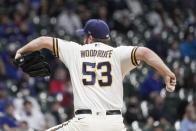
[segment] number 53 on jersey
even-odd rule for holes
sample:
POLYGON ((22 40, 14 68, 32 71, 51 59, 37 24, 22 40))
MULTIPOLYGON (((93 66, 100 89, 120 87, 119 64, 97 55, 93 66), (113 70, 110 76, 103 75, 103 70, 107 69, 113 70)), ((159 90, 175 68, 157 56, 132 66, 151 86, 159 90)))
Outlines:
POLYGON ((112 82, 111 68, 111 64, 108 61, 104 62, 95 63, 87 62, 83 62, 82 64, 82 68, 83 80, 82 78, 83 85, 95 85, 97 77, 97 75, 96 77, 98 71, 102 72, 101 73, 101 77, 102 78, 98 79, 98 82, 99 86, 103 87, 104 86, 111 86, 112 82), (84 78, 84 76, 89 76, 90 78, 91 79, 84 78), (103 69, 105 66, 106 70, 103 69))

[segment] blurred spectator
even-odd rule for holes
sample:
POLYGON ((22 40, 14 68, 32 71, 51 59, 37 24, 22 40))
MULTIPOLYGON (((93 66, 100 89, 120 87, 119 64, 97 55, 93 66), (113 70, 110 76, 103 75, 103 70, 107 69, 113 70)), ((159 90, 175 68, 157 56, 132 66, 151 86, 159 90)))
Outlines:
MULTIPOLYGON (((49 84, 49 94, 53 96, 58 96, 56 97, 60 96, 62 97, 61 102, 60 102, 62 106, 63 106, 66 111, 66 112, 70 112, 70 110, 72 110, 73 103, 73 99, 71 85, 69 76, 68 71, 68 70, 63 67, 65 66, 59 67, 58 66, 54 72, 53 76, 52 76, 50 81, 49 84)), ((69 119, 72 115, 72 113, 67 116, 69 119)))
POLYGON ((184 117, 184 113, 185 115, 186 108, 189 103, 188 101, 184 100, 180 102, 178 107, 177 108, 177 112, 178 116, 177 120, 178 119, 182 120, 184 117))
POLYGON ((147 122, 144 126, 143 129, 145 131, 174 131, 176 130, 172 127, 171 123, 169 123, 167 119, 163 117, 160 119, 160 124, 157 120, 156 122, 152 117, 148 117, 147 122), (158 123, 158 127, 157 125, 158 123))
POLYGON ((124 9, 122 10, 118 10, 114 12, 114 17, 113 15, 115 27, 114 29, 118 30, 119 32, 126 33, 130 30, 135 28, 135 27, 132 22, 129 10, 128 9, 124 9))
POLYGON ((51 106, 51 111, 45 114, 46 124, 46 128, 49 128, 62 123, 64 120, 65 122, 65 118, 62 117, 64 116, 66 116, 62 114, 62 109, 63 109, 59 102, 55 101, 57 102, 53 102, 51 106))
POLYGON ((81 20, 82 25, 84 25, 87 20, 90 19, 92 14, 91 13, 91 12, 85 4, 79 4, 78 7, 78 14, 81 20))
POLYGON ((26 94, 22 94, 25 96, 22 97, 18 97, 13 100, 13 102, 15 109, 15 114, 21 116, 19 115, 24 113, 24 102, 27 101, 31 101, 29 102, 33 104, 32 105, 33 109, 31 110, 34 110, 36 112, 40 112, 41 108, 40 109, 40 105, 37 100, 38 99, 33 98, 35 97, 26 96, 24 95, 26 94))
POLYGON ((146 120, 145 124, 143 128, 144 131, 148 131, 152 130, 153 126, 154 120, 150 115, 146 120))
POLYGON ((161 126, 157 126, 153 128, 153 131, 164 131, 164 130, 161 126))
POLYGON ((61 105, 65 108, 69 109, 72 108, 73 104, 73 96, 71 92, 71 90, 67 91, 63 93, 63 98, 61 102, 61 105))
POLYGON ((164 109, 164 99, 158 94, 155 95, 151 98, 153 103, 153 105, 152 109, 151 109, 149 114, 151 114, 149 115, 153 117, 152 118, 156 121, 162 120, 161 119, 161 118, 165 119, 167 115, 170 115, 166 113, 164 109))
POLYGON ((23 17, 21 13, 19 12, 15 12, 13 18, 14 16, 14 20, 16 28, 16 33, 15 31, 16 35, 13 39, 12 37, 13 41, 15 39, 19 40, 22 44, 26 42, 27 42, 26 39, 28 35, 29 31, 28 29, 27 22, 24 21, 22 17, 23 17))
POLYGON ((162 116, 160 119, 160 124, 164 130, 165 131, 175 131, 175 130, 171 123, 169 118, 165 115, 166 116, 162 116))
POLYGON ((0 113, 2 113, 6 111, 4 110, 6 107, 6 105, 10 104, 12 102, 11 98, 7 96, 7 92, 5 86, 4 85, 0 85, 0 113))
POLYGON ((194 103, 189 103, 186 108, 183 120, 181 122, 181 130, 179 131, 195 131, 196 129, 196 105, 192 104, 194 103))
POLYGON ((14 106, 12 104, 8 104, 7 106, 6 104, 5 111, 5 115, 1 117, 0 118, 0 127, 4 129, 4 128, 9 127, 10 128, 14 128, 18 126, 17 120, 16 119, 14 115, 14 106))
POLYGON ((7 46, 7 50, 3 50, 5 51, 0 52, 0 56, 2 59, 4 63, 5 67, 5 71, 8 78, 13 79, 17 79, 15 80, 19 79, 17 73, 16 67, 12 64, 12 57, 15 53, 17 46, 15 43, 13 43, 7 46))
POLYGON ((124 116, 125 120, 125 123, 129 125, 134 121, 142 121, 144 119, 140 106, 139 100, 137 96, 130 96, 127 101, 127 106, 126 104, 127 110, 125 114, 125 118, 124 116))
POLYGON ((66 70, 62 67, 57 67, 57 69, 55 70, 53 75, 49 84, 49 92, 51 95, 55 95, 59 93, 67 92, 69 90, 70 84, 68 80, 69 80, 68 71, 66 70))
POLYGON ((163 28, 163 22, 161 17, 159 13, 157 12, 159 12, 159 8, 157 6, 159 5, 155 6, 155 9, 148 13, 147 18, 148 21, 150 26, 153 28, 153 33, 156 34, 160 34, 163 28))
POLYGON ((180 53, 178 44, 176 40, 173 40, 171 44, 171 48, 169 49, 168 50, 168 57, 171 59, 179 59, 180 57, 180 53))
POLYGON ((141 15, 143 12, 141 3, 137 0, 126 0, 126 2, 130 10, 135 17, 141 15))
POLYGON ((148 74, 144 80, 142 84, 141 82, 140 89, 140 93, 141 97, 146 99, 149 98, 150 95, 155 92, 160 92, 160 91, 162 88, 162 82, 158 73, 153 71, 149 71, 148 74))
POLYGON ((39 111, 34 109, 33 105, 31 101, 25 100, 23 103, 23 110, 20 115, 21 115, 21 119, 27 121, 27 122, 30 128, 31 127, 33 129, 40 130, 44 130, 45 128, 45 120, 43 114, 39 111))
POLYGON ((69 9, 70 10, 64 10, 59 16, 57 20, 57 30, 64 30, 66 34, 73 35, 74 35, 76 30, 81 28, 81 22, 77 14, 75 14, 73 10, 69 9))
POLYGON ((108 11, 106 6, 102 5, 103 6, 99 6, 98 11, 98 18, 103 20, 107 22, 108 20, 108 11))
POLYGON ((4 125, 4 131, 35 131, 33 129, 29 128, 27 122, 25 121, 21 121, 20 123, 19 121, 19 126, 15 128, 10 128, 10 127, 6 125, 5 127, 4 125))
POLYGON ((186 56, 192 59, 196 59, 196 41, 194 37, 193 38, 193 34, 187 31, 185 34, 184 39, 185 40, 181 43, 180 44, 180 50, 182 58, 186 57, 186 56))
POLYGON ((33 131, 33 129, 29 128, 28 123, 25 121, 21 121, 20 123, 19 121, 19 126, 18 131, 33 131))
POLYGON ((163 60, 166 59, 167 55, 167 48, 168 50, 167 46, 167 43, 162 39, 161 34, 157 33, 153 33, 150 39, 147 41, 146 46, 151 49, 159 55, 163 60))

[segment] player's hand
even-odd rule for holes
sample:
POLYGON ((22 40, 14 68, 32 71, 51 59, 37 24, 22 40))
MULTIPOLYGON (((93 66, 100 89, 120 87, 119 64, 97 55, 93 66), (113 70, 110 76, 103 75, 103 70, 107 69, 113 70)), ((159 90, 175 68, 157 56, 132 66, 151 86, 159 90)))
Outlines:
POLYGON ((174 73, 171 72, 169 73, 165 76, 165 78, 166 90, 169 92, 173 92, 175 90, 176 82, 176 77, 174 73))
POLYGON ((19 51, 19 49, 16 53, 15 58, 15 60, 21 57, 22 55, 19 51))

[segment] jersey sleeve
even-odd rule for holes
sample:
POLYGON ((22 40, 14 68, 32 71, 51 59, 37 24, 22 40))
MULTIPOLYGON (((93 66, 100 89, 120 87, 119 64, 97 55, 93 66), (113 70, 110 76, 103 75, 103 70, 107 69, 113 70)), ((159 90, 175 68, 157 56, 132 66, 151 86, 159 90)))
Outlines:
POLYGON ((75 42, 63 40, 58 38, 53 38, 53 54, 58 58, 68 67, 69 67, 70 63, 73 58, 75 51, 79 46, 79 44, 75 43, 75 42))
POLYGON ((118 46, 116 52, 119 58, 120 64, 121 65, 121 69, 123 76, 131 70, 135 68, 135 67, 139 65, 140 61, 139 62, 136 58, 136 55, 135 54, 138 47, 134 46, 120 46, 119 48, 118 46))

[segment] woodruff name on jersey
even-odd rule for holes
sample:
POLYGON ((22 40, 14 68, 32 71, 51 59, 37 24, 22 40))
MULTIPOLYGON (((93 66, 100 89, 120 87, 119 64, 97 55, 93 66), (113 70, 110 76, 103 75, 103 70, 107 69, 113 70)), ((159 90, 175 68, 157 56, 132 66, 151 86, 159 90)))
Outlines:
POLYGON ((82 50, 81 53, 81 58, 90 57, 101 57, 110 58, 112 54, 113 50, 82 50))

